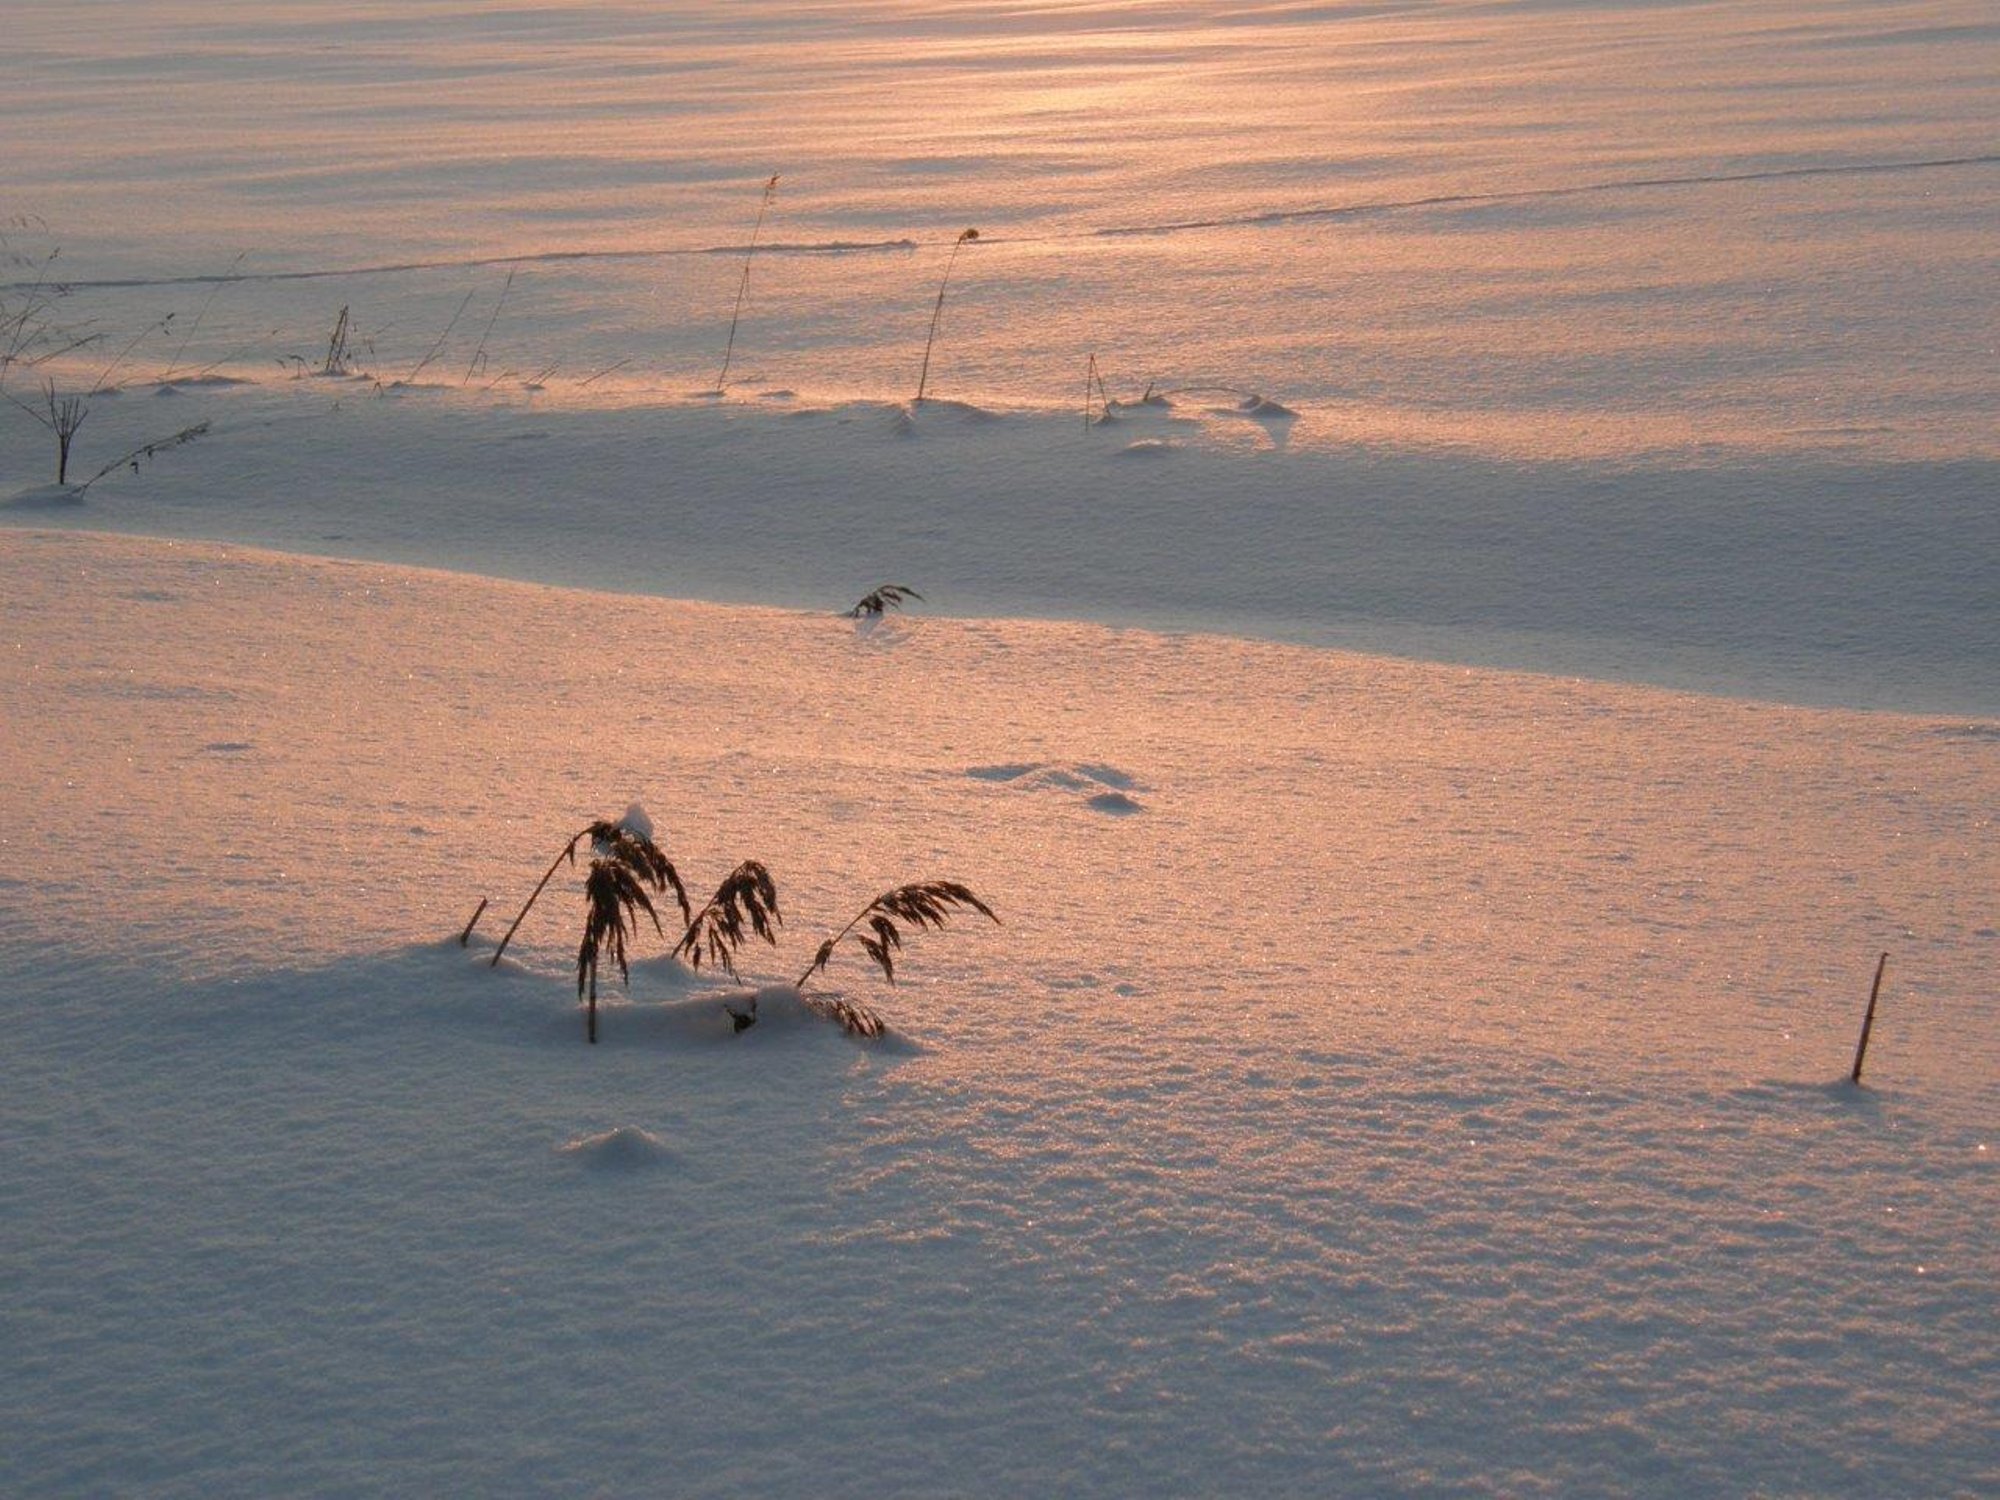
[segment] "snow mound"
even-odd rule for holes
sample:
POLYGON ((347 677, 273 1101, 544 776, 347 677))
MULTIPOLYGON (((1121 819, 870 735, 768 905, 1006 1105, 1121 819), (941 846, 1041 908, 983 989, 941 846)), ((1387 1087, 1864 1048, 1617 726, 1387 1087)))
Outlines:
POLYGON ((1117 816, 1124 816, 1144 811, 1144 804, 1122 792, 1109 791, 1088 797, 1085 805, 1096 811, 1117 816))
POLYGON ((1119 457, 1130 458, 1161 458, 1181 450, 1182 444, 1172 440, 1159 438, 1136 439, 1119 450, 1119 457))
POLYGON ((912 415, 921 414, 925 416, 947 416, 971 423, 989 423, 1002 421, 1002 412, 961 400, 926 397, 911 406, 912 415))
POLYGON ((772 984, 753 989, 747 987, 727 992, 717 997, 723 1009, 741 1024, 789 1026, 809 1022, 815 1025, 825 1025, 824 1021, 807 1003, 802 993, 796 986, 788 984, 772 984))
POLYGON ((641 1127, 622 1125, 599 1133, 576 1137, 557 1149, 560 1154, 571 1157, 593 1170, 626 1171, 648 1167, 669 1159, 672 1154, 664 1141, 641 1127))
POLYGON ((1163 410, 1170 410, 1173 404, 1167 397, 1156 392, 1151 392, 1139 398, 1129 400, 1123 399, 1114 399, 1105 404, 1107 414, 1121 413, 1126 411, 1163 410))
POLYGON ((154 397, 175 397, 190 389, 215 389, 251 383, 244 378, 211 372, 170 378, 161 381, 154 389, 154 397))
POLYGON ((1299 415, 1297 411, 1282 404, 1259 395, 1251 395, 1241 402, 1235 410, 1243 415, 1258 419, 1293 420, 1299 415))
POLYGON ((50 483, 17 491, 0 504, 6 508, 25 509, 57 508, 83 504, 85 490, 80 486, 50 483))

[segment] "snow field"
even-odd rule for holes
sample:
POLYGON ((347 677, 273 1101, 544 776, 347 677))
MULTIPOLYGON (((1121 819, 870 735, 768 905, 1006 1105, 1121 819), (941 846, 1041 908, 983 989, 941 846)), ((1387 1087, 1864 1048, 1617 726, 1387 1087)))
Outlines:
POLYGON ((9 868, 0 988, 9 998, 9 1355, 7 1487, 19 1493, 673 1490, 677 1493, 1977 1494, 1992 1476, 1993 734, 1984 722, 1803 710, 1088 625, 903 617, 867 632, 827 614, 712 608, 182 543, 14 530, 0 551, 10 636, 0 688, 9 868), (894 881, 946 873, 972 884, 1005 918, 919 938, 889 992, 843 957, 830 978, 889 1014, 894 1044, 865 1048, 804 1019, 731 1035, 708 980, 648 957, 586 1048, 571 975, 575 890, 553 887, 498 971, 452 937, 481 893, 507 915, 568 831, 639 796, 696 886, 748 855, 772 865, 788 914, 785 948, 745 974, 791 978, 819 936, 894 881), (1866 1091, 1840 1084, 1875 948, 1895 951, 1866 1091), (1123 792, 1141 812, 1093 808, 1093 787, 1123 792))
POLYGON ((1332 1496, 1982 1497, 2000 1491, 1995 1150, 2000 632, 1993 109, 2000 31, 1981 0, 1492 6, 852 3, 9 1, 0 64, 0 324, 34 285, 80 348, 3 371, 8 396, 89 392, 78 471, 200 421, 205 437, 79 494, 50 486, 52 445, 28 409, 0 402, 0 1484, 11 1495, 1332 1496), (497 968, 489 946, 569 833, 638 799, 698 891, 750 856, 778 877, 785 941, 745 955, 761 1021, 737 1036, 721 995, 648 942, 588 1048, 574 997, 577 885, 559 878, 497 968), (916 937, 890 990, 844 953, 827 977, 896 1028, 866 1047, 807 1015, 782 983, 871 895, 925 876, 966 881, 1005 919, 916 937), (762 182, 778 172, 725 394, 712 389, 762 182), (947 246, 969 224, 930 371, 931 402, 909 403, 947 246), (1876 954, 1892 954, 1864 1090, 1843 1082, 1876 954), (887 579, 923 589, 923 608, 860 627, 835 613, 887 579), (311 376, 346 308, 350 375, 311 376), (1084 427, 1087 359, 1112 420, 1084 427))

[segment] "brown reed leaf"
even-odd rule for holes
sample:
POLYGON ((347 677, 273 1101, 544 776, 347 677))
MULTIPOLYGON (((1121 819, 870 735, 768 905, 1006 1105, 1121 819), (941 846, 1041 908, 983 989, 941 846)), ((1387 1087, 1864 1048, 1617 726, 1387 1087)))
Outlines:
POLYGON ((801 999, 814 1014, 838 1024, 850 1035, 866 1039, 876 1039, 885 1034, 887 1027, 880 1015, 869 1007, 836 994, 822 995, 802 995, 801 999))
POLYGON ((824 970, 840 943, 851 936, 891 983, 895 982, 894 954, 903 947, 903 935, 898 923, 919 928, 943 928, 953 910, 974 910, 998 925, 1000 918, 965 885, 951 881, 939 880, 902 885, 876 897, 837 934, 820 945, 812 962, 796 982, 801 989, 814 973, 824 970), (872 937, 856 931, 865 923, 872 937))
POLYGON ((734 956, 749 934, 776 946, 776 927, 783 923, 774 882, 766 866, 753 860, 743 862, 726 878, 700 913, 692 918, 672 954, 685 955, 690 967, 699 970, 705 961, 735 978, 734 956))
MULTIPOLYGON (((684 921, 691 920, 691 908, 684 884, 672 863, 652 840, 619 822, 600 820, 591 824, 585 832, 591 840, 594 854, 600 859, 610 860, 630 869, 656 891, 673 890, 684 921)), ((574 864, 573 841, 571 859, 574 864)))
POLYGON ((621 980, 629 982, 627 942, 637 931, 637 913, 643 911, 659 931, 659 918, 640 876, 629 866, 613 858, 592 859, 585 880, 586 918, 578 953, 578 996, 582 999, 587 991, 594 1001, 601 950, 607 950, 620 971, 621 980))
POLYGON ((490 963, 497 965, 526 916, 552 878, 565 862, 574 868, 577 846, 588 838, 596 861, 607 862, 628 870, 637 881, 657 892, 673 890, 685 922, 691 915, 685 887, 673 864, 651 839, 616 821, 599 819, 573 834, 549 865, 498 944, 490 963))

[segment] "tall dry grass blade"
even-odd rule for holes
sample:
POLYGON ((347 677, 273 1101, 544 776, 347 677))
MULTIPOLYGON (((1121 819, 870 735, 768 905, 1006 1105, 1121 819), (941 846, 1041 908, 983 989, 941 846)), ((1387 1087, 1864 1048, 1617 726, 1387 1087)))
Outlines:
POLYGON ((422 370, 436 359, 474 296, 474 290, 468 292, 429 351, 403 381, 405 385, 413 383, 422 370))
POLYGON ((479 340, 461 385, 466 384, 486 366, 486 344, 511 291, 511 287, 516 274, 515 270, 509 269, 500 295, 479 340))
POLYGON ((214 279, 214 283, 159 379, 162 385, 170 381, 189 343, 222 290, 239 279, 236 274, 248 252, 238 252, 225 273, 214 279))
POLYGON ((952 247, 937 296, 926 344, 915 401, 920 404, 925 398, 929 365, 941 318, 945 297, 957 255, 965 243, 978 239, 979 233, 976 228, 967 228, 959 234, 952 247))
POLYGON ((718 392, 725 390, 742 308, 747 292, 752 263, 762 226, 778 185, 780 175, 774 174, 765 182, 756 220, 745 256, 731 320, 722 366, 715 386, 718 392))

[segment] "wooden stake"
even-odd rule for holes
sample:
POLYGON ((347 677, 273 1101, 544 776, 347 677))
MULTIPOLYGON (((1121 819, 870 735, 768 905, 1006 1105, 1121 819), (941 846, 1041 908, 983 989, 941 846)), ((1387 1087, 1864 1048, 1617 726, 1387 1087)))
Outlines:
POLYGON ((1865 1056, 1876 1012, 1877 1001, 1889 952, 1885 951, 1880 955, 1849 1081, 1859 1086, 1865 1056))
POLYGON ((488 898, 482 898, 462 932, 459 940, 462 948, 468 946, 470 936, 477 922, 488 905, 488 898))

